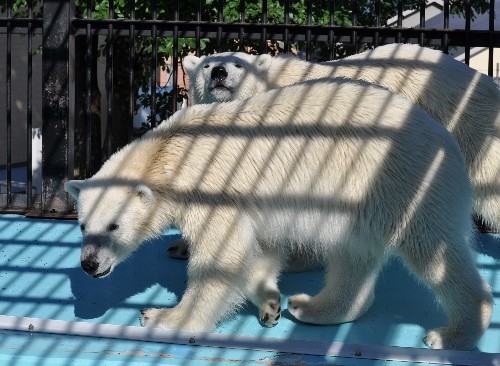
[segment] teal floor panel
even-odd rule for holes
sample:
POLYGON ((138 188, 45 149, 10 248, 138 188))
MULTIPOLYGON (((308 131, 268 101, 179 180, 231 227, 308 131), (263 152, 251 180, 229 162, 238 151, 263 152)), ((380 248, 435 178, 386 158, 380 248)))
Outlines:
MULTIPOLYGON (((296 322, 285 309, 278 325, 273 328, 262 328, 258 321, 256 308, 249 303, 215 331, 215 336, 235 338, 232 344, 215 346, 208 344, 181 344, 171 341, 152 341, 86 336, 79 334, 52 334, 26 329, 13 329, 0 325, 0 365, 143 365, 147 364, 204 365, 234 364, 317 365, 329 364, 344 365, 405 365, 423 363, 500 365, 500 235, 480 234, 476 245, 478 269, 494 291, 495 307, 491 325, 474 351, 460 353, 434 352, 426 348, 422 341, 426 329, 444 325, 447 319, 430 292, 410 275, 396 259, 386 266, 377 285, 375 303, 365 315, 355 322, 334 326, 314 326, 296 322), (308 354, 307 349, 330 344, 340 345, 345 351, 308 354), (246 336, 258 341, 256 347, 240 346, 246 336), (275 342, 283 343, 283 348, 272 351, 261 345, 275 342), (395 353, 401 356, 386 356, 395 353)), ((0 215, 0 317, 35 318, 118 326, 139 327, 139 311, 144 307, 174 306, 182 296, 186 285, 186 261, 169 259, 165 253, 169 242, 179 237, 178 231, 170 230, 160 238, 145 244, 105 279, 94 279, 84 273, 79 266, 81 233, 75 221, 61 220, 30 219, 17 215, 0 215)), ((280 282, 283 305, 289 295, 299 292, 315 293, 322 287, 322 272, 286 273, 280 282)))

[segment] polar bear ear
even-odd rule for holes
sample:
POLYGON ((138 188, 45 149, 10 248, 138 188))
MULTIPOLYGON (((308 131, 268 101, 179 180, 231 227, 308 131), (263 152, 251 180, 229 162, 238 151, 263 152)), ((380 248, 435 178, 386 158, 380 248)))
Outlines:
POLYGON ((80 180, 71 180, 66 183, 66 189, 69 194, 76 200, 77 200, 80 192, 84 183, 84 181, 80 180))
POLYGON ((258 55, 255 63, 255 65, 259 71, 268 71, 270 67, 272 62, 272 58, 270 55, 266 54, 258 55))
POLYGON ((152 190, 147 186, 143 184, 142 184, 135 186, 135 192, 137 196, 141 198, 146 205, 149 205, 153 203, 154 199, 154 195, 152 190))
POLYGON ((201 62, 201 58, 197 57, 193 55, 189 55, 184 57, 183 62, 183 66, 186 71, 189 75, 194 75, 196 67, 201 62))

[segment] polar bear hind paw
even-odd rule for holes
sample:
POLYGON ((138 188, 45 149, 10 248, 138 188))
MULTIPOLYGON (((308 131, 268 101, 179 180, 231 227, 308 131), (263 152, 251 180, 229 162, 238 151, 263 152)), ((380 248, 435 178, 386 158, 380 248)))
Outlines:
POLYGON ((292 316, 293 316, 298 320, 307 323, 319 323, 316 319, 316 313, 312 304, 310 296, 305 294, 300 294, 292 296, 288 299, 288 310, 292 316))
POLYGON ((193 309, 188 309, 177 306, 173 308, 150 308, 141 310, 141 316, 140 321, 142 326, 147 327, 153 327, 157 328, 182 331, 205 332, 213 330, 214 326, 212 317, 207 320, 209 321, 204 321, 193 312, 193 309))
POLYGON ((423 340, 426 345, 430 348, 435 349, 448 349, 465 350, 469 350, 473 349, 476 343, 476 336, 473 340, 469 339, 472 337, 466 335, 462 332, 458 330, 451 330, 445 326, 440 328, 432 329, 426 335, 423 340))
POLYGON ((179 313, 178 309, 174 308, 150 308, 141 310, 141 316, 140 320, 142 326, 146 327, 150 327, 166 329, 181 330, 198 330, 196 329, 192 329, 192 324, 188 321, 186 321, 187 317, 179 313))
POLYGON ((371 297, 367 302, 361 303, 355 306, 350 302, 346 302, 339 299, 334 300, 320 296, 316 296, 312 297, 306 294, 299 294, 290 297, 288 301, 288 312, 298 320, 305 323, 324 325, 328 325, 344 323, 353 321, 359 318, 369 307, 372 301, 371 297))
POLYGON ((162 319, 163 317, 167 318, 169 314, 165 311, 170 309, 151 308, 147 309, 140 310, 141 315, 140 320, 142 327, 154 327, 167 328, 167 324, 163 324, 162 319))
POLYGON ((261 306, 259 313, 259 319, 262 325, 266 327, 274 327, 278 322, 281 316, 281 312, 280 299, 270 299, 264 302, 261 306))

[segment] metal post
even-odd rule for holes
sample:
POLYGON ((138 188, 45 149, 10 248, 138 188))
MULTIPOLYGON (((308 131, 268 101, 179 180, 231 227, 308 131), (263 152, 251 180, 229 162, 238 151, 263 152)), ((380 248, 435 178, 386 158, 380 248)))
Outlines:
POLYGON ((73 208, 68 205, 67 195, 63 186, 68 179, 69 163, 69 85, 70 78, 69 69, 69 52, 71 1, 51 0, 44 0, 43 5, 43 37, 42 70, 43 74, 42 97, 42 175, 42 209, 44 213, 55 214, 64 214, 73 208))

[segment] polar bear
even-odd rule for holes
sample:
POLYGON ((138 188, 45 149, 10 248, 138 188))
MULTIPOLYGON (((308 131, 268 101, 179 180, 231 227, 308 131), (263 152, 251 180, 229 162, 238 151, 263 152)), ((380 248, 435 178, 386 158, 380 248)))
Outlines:
POLYGON ((405 98, 365 82, 341 79, 327 79, 310 81, 227 103, 198 105, 179 111, 168 120, 113 155, 94 176, 87 180, 67 182, 67 190, 77 200, 78 218, 83 234, 81 265, 86 272, 96 278, 107 276, 145 240, 159 235, 174 222, 190 243, 187 289, 178 305, 171 309, 145 309, 140 320, 144 326, 193 331, 210 331, 248 298, 258 306, 263 321, 276 322, 280 315, 280 295, 276 283, 288 253, 298 248, 304 253, 320 258, 326 268, 325 287, 315 296, 299 294, 289 298, 288 310, 299 321, 317 324, 333 324, 352 321, 361 316, 374 301, 374 289, 378 274, 389 255, 399 256, 413 273, 431 288, 448 315, 448 325, 428 331, 425 342, 432 348, 472 349, 490 323, 492 310, 492 294, 478 272, 470 246, 472 190, 458 145, 446 129, 405 98))
MULTIPOLYGON (((227 53, 199 58, 192 56, 186 57, 183 64, 192 83, 190 90, 190 104, 197 104, 233 100, 244 94, 241 88, 254 93, 263 87, 259 84, 249 84, 247 80, 264 80, 268 89, 274 89, 306 80, 328 77, 343 77, 361 80, 385 87, 391 91, 402 95, 418 105, 449 130, 457 141, 465 158, 469 174, 473 184, 475 195, 473 210, 488 225, 500 230, 500 91, 491 78, 474 70, 439 51, 408 44, 391 44, 337 61, 324 63, 310 63, 288 56, 273 57, 264 55, 254 56, 263 67, 270 64, 266 78, 261 67, 254 76, 252 56, 241 53, 227 53), (215 90, 208 86, 213 84, 210 70, 226 70, 231 81, 231 88, 227 89, 223 99, 218 97, 219 89, 224 90, 224 82, 219 79, 215 90), (245 81, 238 86, 231 75, 235 64, 242 65, 237 75, 245 81), (242 68, 246 68, 246 72, 242 73, 242 68)), ((362 97, 353 95, 352 98, 362 97)))

